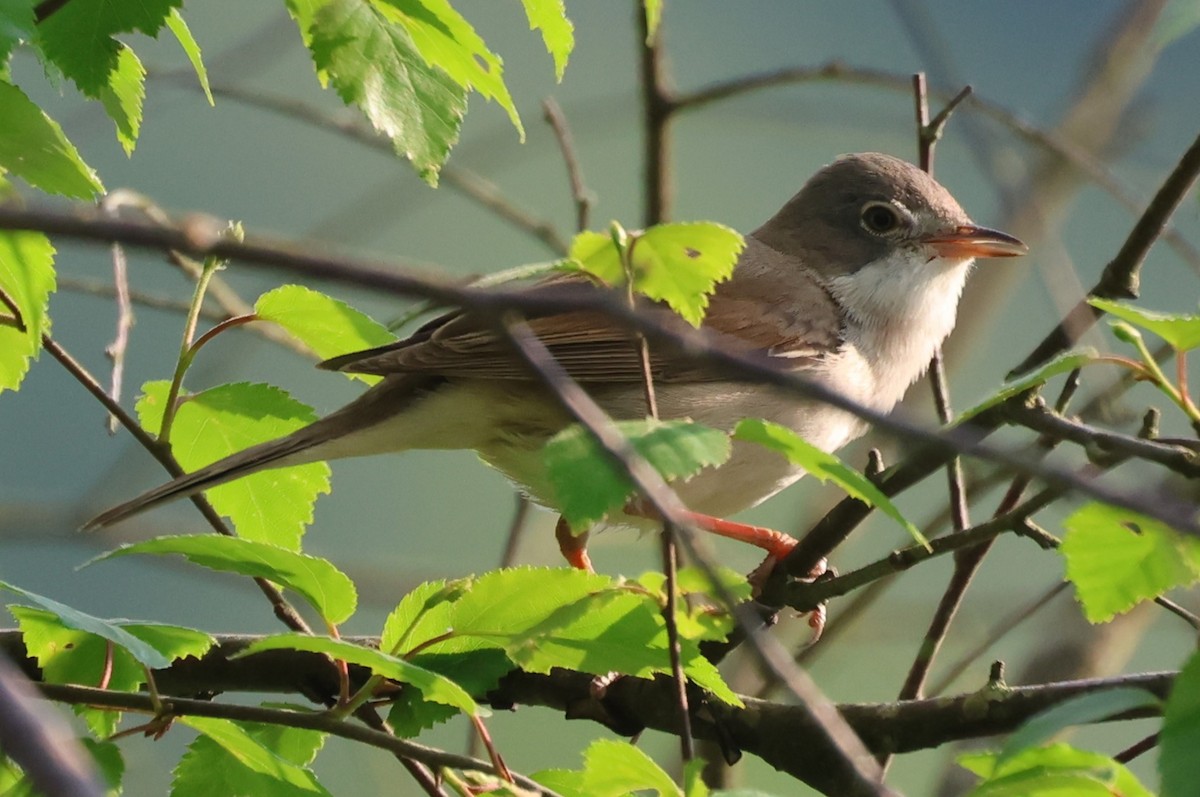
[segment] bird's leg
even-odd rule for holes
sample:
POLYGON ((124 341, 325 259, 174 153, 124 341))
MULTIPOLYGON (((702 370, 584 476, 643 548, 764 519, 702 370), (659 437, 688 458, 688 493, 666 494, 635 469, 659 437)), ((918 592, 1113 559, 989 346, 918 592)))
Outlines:
POLYGON ((560 550, 563 556, 572 567, 591 573, 595 572, 586 549, 587 542, 589 535, 586 530, 578 534, 573 533, 565 518, 560 516, 556 524, 555 533, 560 550))

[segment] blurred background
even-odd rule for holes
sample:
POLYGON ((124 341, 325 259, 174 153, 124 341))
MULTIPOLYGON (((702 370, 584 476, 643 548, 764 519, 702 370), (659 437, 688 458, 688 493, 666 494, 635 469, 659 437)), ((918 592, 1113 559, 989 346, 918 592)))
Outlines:
MULTIPOLYGON (((1156 188, 1200 130, 1200 43, 1195 2, 1070 0, 1054 3, 966 4, 945 0, 844 3, 693 1, 667 4, 662 28, 671 79, 683 93, 747 75, 841 63, 842 75, 772 87, 694 109, 672 126, 676 220, 717 220, 748 232, 774 212, 813 171, 844 152, 875 150, 916 159, 910 73, 925 70, 933 88, 954 93, 968 82, 987 111, 969 103, 953 117, 937 150, 936 172, 977 222, 1013 232, 1032 246, 1029 258, 984 263, 974 275, 948 355, 953 401, 963 408, 995 387, 1097 277, 1156 188)), ((643 215, 635 11, 630 3, 566 2, 578 42, 562 84, 517 4, 467 0, 454 3, 505 62, 505 76, 529 132, 522 145, 501 109, 475 96, 439 191, 422 184, 405 161, 330 126, 358 118, 318 84, 294 25, 279 5, 212 0, 183 8, 210 71, 217 105, 209 108, 174 41, 133 43, 150 69, 142 137, 134 156, 126 159, 103 112, 43 79, 33 58, 17 56, 13 75, 63 127, 110 189, 134 188, 170 211, 200 211, 243 222, 249 231, 313 240, 436 273, 465 277, 554 258, 544 240, 502 217, 466 189, 494 196, 569 239, 575 220, 565 167, 540 105, 553 96, 570 123, 588 187, 595 198, 591 224, 638 226, 643 215)), ((91 536, 76 531, 82 520, 163 480, 166 474, 126 434, 108 435, 102 410, 51 358, 42 357, 19 392, 0 397, 0 578, 100 615, 189 624, 214 632, 272 632, 279 628, 253 584, 159 561, 126 558, 77 571, 75 566, 122 541, 203 529, 198 513, 181 503, 91 536)), ((358 582, 363 605, 344 633, 373 633, 401 595, 421 580, 480 572, 498 565, 516 503, 510 486, 468 453, 417 453, 334 464, 334 493, 320 500, 305 549, 331 559, 358 582)), ((1059 582, 1061 560, 1023 540, 1004 538, 984 566, 933 674, 934 684, 965 651, 984 644, 983 654, 948 687, 955 692, 982 687, 992 659, 1007 661, 1011 681, 1175 668, 1195 642, 1184 624, 1160 611, 1138 612, 1109 628, 1087 630, 1067 592, 1014 633, 991 643, 993 626, 1059 582), (1060 670, 1025 670, 1040 655, 1060 670)), ((846 613, 849 598, 830 606, 832 638, 809 652, 813 676, 834 700, 864 702, 893 700, 951 570, 946 559, 907 573, 865 611, 846 613)), ((240 379, 272 382, 326 413, 361 389, 249 331, 234 331, 207 348, 187 380, 191 390, 240 379)), ((116 318, 108 249, 60 242, 60 289, 52 303, 56 339, 94 372, 104 375, 116 318)), ((491 720, 492 734, 510 764, 521 771, 576 766, 585 741, 604 731, 529 708, 491 720)), ((1185 245, 1157 244, 1144 268, 1143 301, 1148 308, 1196 311, 1200 207, 1193 196, 1174 219, 1185 245)), ((139 303, 127 357, 125 406, 145 380, 168 378, 178 351, 182 313, 139 303)), ((390 757, 333 741, 316 770, 333 793, 408 793, 390 757)), ((157 742, 134 738, 124 743, 131 794, 166 793, 181 733, 157 742)), ((806 479, 745 518, 787 530, 804 529, 839 497, 806 479)), ((658 546, 620 530, 592 537, 593 558, 604 572, 634 574, 658 566, 658 546)), ((191 287, 162 257, 130 252, 132 285, 147 297, 185 303, 191 287)), ((943 749, 899 758, 891 782, 909 794, 937 794, 954 751, 943 749)), ((902 530, 875 517, 834 556, 843 572, 905 544, 902 530)), ((518 563, 557 564, 552 515, 535 509, 519 542, 518 563)), ((908 516, 936 531, 945 499, 944 477, 935 476, 900 501, 908 516)), ((1150 731, 1131 724, 1086 731, 1076 741, 1113 754, 1150 731)), ((289 277, 233 264, 223 275, 248 301, 289 277)), ((766 791, 797 794, 794 782, 749 759, 731 777, 766 791)), ((394 299, 314 284, 386 321, 407 310, 394 299)), ((1129 429, 1158 396, 1135 389, 1100 421, 1129 429)), ((842 453, 858 467, 876 445, 890 463, 904 453, 874 438, 842 453)), ((422 739, 457 751, 465 743, 466 725, 451 724, 422 739)), ((929 387, 919 382, 901 412, 931 419, 929 387)), ((721 561, 748 570, 755 552, 717 542, 721 561)), ((786 617, 778 633, 800 644, 808 626, 786 617)), ((729 674, 744 691, 759 688, 733 661, 729 674)), ((1135 772, 1154 783, 1152 754, 1135 761, 1135 772)), ((643 743, 656 752, 674 749, 672 740, 648 734, 643 743)), ((1098 369, 1087 374, 1085 396, 1111 378, 1098 369)), ((979 520, 996 505, 990 494, 976 505, 979 520)), ((1110 345, 1102 328, 1092 343, 1110 345)))

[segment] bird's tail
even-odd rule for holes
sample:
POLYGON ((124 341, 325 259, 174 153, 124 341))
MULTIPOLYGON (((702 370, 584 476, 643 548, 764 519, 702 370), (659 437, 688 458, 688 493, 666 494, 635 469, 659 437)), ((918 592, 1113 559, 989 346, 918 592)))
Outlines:
POLYGON ((154 507, 179 499, 185 498, 260 470, 303 464, 321 459, 314 450, 324 439, 316 433, 319 422, 281 438, 257 445, 221 459, 194 472, 182 475, 131 500, 105 511, 85 523, 82 529, 91 530, 107 526, 154 507))
POLYGON ((156 506, 189 496, 261 470, 304 464, 315 461, 395 450, 369 433, 380 424, 401 412, 439 383, 439 378, 420 375, 389 376, 340 410, 286 436, 254 446, 226 457, 189 474, 184 475, 94 517, 83 526, 84 530, 104 527, 156 506), (355 444, 346 445, 348 439, 355 444))

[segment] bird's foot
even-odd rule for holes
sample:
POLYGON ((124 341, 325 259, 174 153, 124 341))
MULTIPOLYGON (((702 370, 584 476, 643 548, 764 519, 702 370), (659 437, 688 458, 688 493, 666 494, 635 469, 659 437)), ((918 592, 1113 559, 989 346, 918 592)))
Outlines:
POLYGON ((575 535, 565 519, 561 515, 556 524, 555 535, 562 555, 572 567, 591 573, 595 572, 586 548, 589 535, 586 530, 575 535))

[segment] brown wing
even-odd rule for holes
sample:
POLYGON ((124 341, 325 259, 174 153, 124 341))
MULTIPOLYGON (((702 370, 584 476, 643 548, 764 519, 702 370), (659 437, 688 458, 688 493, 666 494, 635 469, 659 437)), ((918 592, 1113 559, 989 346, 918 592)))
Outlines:
MULTIPOLYGON (((806 299, 781 305, 777 295, 769 302, 753 280, 739 280, 736 273, 732 280, 721 285, 711 299, 703 327, 724 334, 747 349, 787 359, 789 366, 802 368, 837 348, 841 341, 836 306, 823 290, 804 291, 806 299)), ((496 330, 469 313, 451 313, 430 321, 407 339, 370 350, 340 356, 321 363, 322 368, 368 374, 426 373, 452 377, 494 379, 531 379, 531 374, 496 330)), ((632 382, 642 380, 640 360, 630 332, 602 314, 588 311, 574 311, 527 318, 528 326, 574 379, 583 382, 632 382)), ((656 381, 717 381, 723 377, 719 370, 686 360, 659 347, 651 347, 651 368, 656 381)), ((548 297, 568 298, 602 290, 585 278, 557 276, 528 289, 548 297)), ((649 305, 646 312, 658 314, 662 323, 684 328, 686 323, 664 307, 649 305)))

